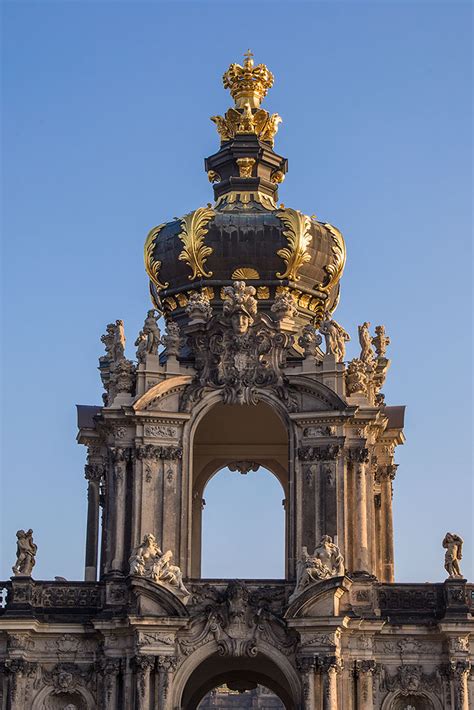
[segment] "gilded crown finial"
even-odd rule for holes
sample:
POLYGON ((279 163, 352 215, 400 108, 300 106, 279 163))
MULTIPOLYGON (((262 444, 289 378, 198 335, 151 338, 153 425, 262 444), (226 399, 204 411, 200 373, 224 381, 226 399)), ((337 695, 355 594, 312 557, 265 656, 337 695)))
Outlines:
POLYGON ((263 63, 254 67, 253 53, 249 49, 244 55, 244 62, 243 66, 234 63, 230 65, 228 70, 224 73, 223 78, 224 88, 229 89, 232 96, 235 101, 236 108, 244 108, 245 104, 249 104, 251 108, 258 108, 262 100, 266 95, 268 90, 272 87, 274 79, 273 75, 263 63))

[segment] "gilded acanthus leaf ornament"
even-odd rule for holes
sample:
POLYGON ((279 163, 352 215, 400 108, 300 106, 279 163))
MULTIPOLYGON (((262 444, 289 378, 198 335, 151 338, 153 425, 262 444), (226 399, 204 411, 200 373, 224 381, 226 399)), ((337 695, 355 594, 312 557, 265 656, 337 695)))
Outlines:
POLYGON ((215 214, 214 210, 209 207, 207 208, 200 208, 184 216, 181 220, 181 231, 179 235, 184 247, 178 258, 184 261, 192 268, 192 273, 189 277, 190 281, 198 277, 208 277, 212 276, 212 272, 206 272, 204 265, 207 259, 213 252, 212 248, 204 244, 204 236, 207 234, 209 221, 213 218, 215 214))
POLYGON ((153 253, 155 245, 156 239, 165 224, 161 224, 150 231, 146 239, 144 249, 144 261, 146 270, 152 282, 158 290, 166 289, 169 285, 169 283, 161 283, 158 277, 162 262, 153 258, 153 253))
POLYGON ((321 285, 324 290, 329 292, 334 285, 340 278, 344 269, 346 258, 346 251, 344 239, 340 231, 335 226, 325 222, 324 227, 330 232, 332 241, 331 249, 334 259, 332 263, 325 266, 324 269, 327 275, 326 281, 321 285))
POLYGON ((277 254, 285 261, 287 269, 282 273, 278 272, 276 274, 277 278, 282 279, 288 278, 290 280, 295 281, 299 279, 298 272, 302 265, 311 259, 308 248, 312 240, 312 236, 310 232, 311 222, 309 217, 296 210, 289 208, 277 212, 277 215, 285 225, 286 229, 282 233, 287 239, 289 246, 279 250, 277 254))

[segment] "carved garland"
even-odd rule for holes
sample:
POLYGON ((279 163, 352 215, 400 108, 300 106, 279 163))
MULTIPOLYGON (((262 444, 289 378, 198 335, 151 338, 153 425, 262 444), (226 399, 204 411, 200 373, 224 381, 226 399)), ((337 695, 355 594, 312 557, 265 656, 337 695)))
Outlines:
POLYGON ((207 259, 213 252, 212 248, 204 244, 204 237, 208 231, 208 222, 213 218, 215 214, 214 210, 210 208, 200 208, 184 216, 181 220, 182 229, 179 235, 184 247, 178 258, 184 261, 189 265, 192 270, 192 274, 188 279, 193 280, 199 276, 208 278, 212 276, 212 272, 206 272, 204 264, 207 259))
POLYGON ((311 222, 309 217, 296 210, 289 208, 277 212, 277 215, 287 228, 282 234, 288 239, 288 246, 277 251, 277 255, 281 257, 286 263, 286 269, 283 273, 277 272, 276 274, 277 278, 282 279, 287 278, 293 281, 299 280, 298 272, 302 265, 310 260, 310 255, 307 250, 312 240, 312 236, 310 232, 311 222))
POLYGON ((146 239, 144 249, 144 256, 145 268, 152 282, 158 290, 166 289, 169 285, 169 283, 161 283, 158 278, 158 275, 162 265, 162 261, 153 259, 153 253, 155 245, 155 241, 165 224, 161 224, 150 231, 146 239))

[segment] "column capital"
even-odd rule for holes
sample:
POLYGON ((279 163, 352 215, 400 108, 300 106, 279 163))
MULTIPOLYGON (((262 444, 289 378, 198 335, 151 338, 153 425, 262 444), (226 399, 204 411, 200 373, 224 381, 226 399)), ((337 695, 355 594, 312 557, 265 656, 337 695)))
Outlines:
POLYGON ((86 480, 99 482, 105 475, 106 469, 104 463, 87 463, 84 470, 86 480))
POLYGON ((320 671, 324 673, 339 672, 343 671, 343 662, 340 657, 331 655, 332 656, 325 656, 319 657, 318 663, 318 667, 320 671))
POLYGON ((341 450, 339 445, 330 444, 325 446, 300 446, 298 450, 298 458, 303 461, 332 461, 336 460, 341 450))
POLYGON ((349 461, 354 463, 365 464, 369 463, 369 450, 365 447, 358 446, 356 447, 351 447, 349 450, 349 461))
POLYGON ((387 481, 394 481, 398 467, 398 464, 387 464, 385 465, 377 465, 375 472, 375 482, 380 483, 387 481))
POLYGON ((315 655, 307 655, 303 656, 298 656, 296 659, 296 665, 299 672, 303 674, 309 673, 315 670, 317 666, 318 662, 318 657, 315 655))
POLYGON ((375 660, 371 659, 361 659, 355 661, 354 667, 356 675, 363 674, 367 674, 372 675, 376 673, 378 666, 375 660))

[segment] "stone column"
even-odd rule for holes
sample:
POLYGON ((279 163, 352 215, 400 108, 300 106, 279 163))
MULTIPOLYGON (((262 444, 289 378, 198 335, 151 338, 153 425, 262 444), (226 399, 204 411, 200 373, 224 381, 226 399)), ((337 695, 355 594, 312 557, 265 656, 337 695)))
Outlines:
POLYGON ((135 657, 134 662, 134 667, 136 675, 136 706, 137 710, 150 710, 150 673, 154 666, 155 657, 147 655, 140 655, 135 657))
POLYGON ((103 683, 103 706, 105 710, 116 710, 118 702, 117 691, 117 676, 120 670, 120 659, 105 659, 102 667, 103 683))
POLYGON ((453 685, 455 703, 454 706, 454 710, 469 710, 469 704, 468 681, 471 665, 468 660, 451 660, 450 665, 451 674, 453 685))
POLYGON ((158 698, 156 707, 161 710, 165 710, 168 700, 168 696, 174 672, 177 666, 177 658, 173 656, 159 656, 157 660, 158 678, 158 698))
POLYGON ((314 710, 315 704, 315 671, 317 663, 317 656, 304 656, 297 658, 297 667, 302 679, 302 688, 303 690, 302 705, 303 710, 314 710))
POLYGON ((350 449, 349 454, 353 469, 354 481, 354 566, 354 572, 370 572, 368 544, 367 489, 367 474, 369 457, 367 448, 359 447, 350 449))
POLYGON ((366 659, 356 661, 355 669, 357 680, 357 685, 358 691, 357 695, 358 699, 358 706, 357 710, 374 710, 373 695, 373 676, 376 670, 376 664, 374 660, 366 659))
POLYGON ((111 571, 123 573, 127 571, 125 568, 124 549, 125 521, 126 499, 126 469, 127 463, 130 459, 130 448, 115 447, 110 449, 111 455, 113 484, 110 492, 114 499, 110 502, 113 513, 113 529, 112 552, 113 556, 110 567, 111 571))
POLYGON ((339 671, 341 668, 341 660, 334 656, 328 656, 330 657, 325 657, 320 660, 320 667, 323 674, 323 710, 338 710, 337 676, 339 671))
POLYGON ((28 688, 28 681, 33 677, 36 672, 37 667, 35 663, 28 662, 23 659, 14 659, 8 660, 4 663, 8 673, 8 694, 7 707, 11 710, 24 710, 24 708, 29 707, 28 688))
POLYGON ((380 484, 381 489, 380 496, 380 505, 381 503, 380 515, 382 531, 382 542, 383 540, 381 567, 382 581, 387 582, 394 582, 394 554, 393 531, 392 496, 392 482, 396 476, 397 465, 393 464, 390 464, 377 467, 377 480, 380 484))
POLYGON ((100 482, 105 473, 105 466, 100 463, 88 463, 85 467, 85 477, 88 482, 88 503, 87 518, 86 541, 85 568, 85 581, 94 581, 97 579, 98 557, 99 521, 100 482))

